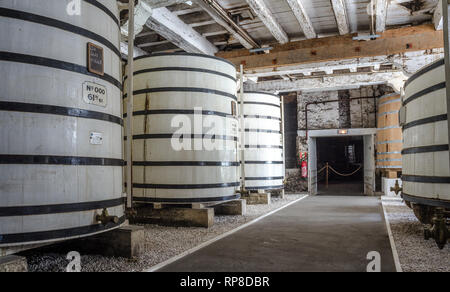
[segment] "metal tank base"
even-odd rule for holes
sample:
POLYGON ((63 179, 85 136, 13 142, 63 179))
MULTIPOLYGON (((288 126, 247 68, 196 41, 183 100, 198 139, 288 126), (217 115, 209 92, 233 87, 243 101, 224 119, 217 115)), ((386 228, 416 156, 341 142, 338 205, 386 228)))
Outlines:
POLYGON ((433 226, 430 228, 425 226, 424 232, 424 236, 426 240, 434 239, 440 249, 444 249, 445 245, 450 241, 450 231, 449 227, 450 225, 448 222, 450 213, 442 208, 436 208, 434 214, 432 221, 433 226))
POLYGON ((446 201, 429 199, 402 194, 402 197, 409 207, 413 209, 415 215, 422 224, 424 224, 424 239, 429 240, 434 239, 439 248, 443 249, 450 240, 450 202, 446 201))

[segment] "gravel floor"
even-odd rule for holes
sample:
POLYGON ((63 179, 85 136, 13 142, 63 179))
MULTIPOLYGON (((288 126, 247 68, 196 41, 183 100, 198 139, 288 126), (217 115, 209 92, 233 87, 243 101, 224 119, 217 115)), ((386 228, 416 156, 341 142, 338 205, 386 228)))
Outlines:
POLYGON ((423 226, 416 218, 411 210, 402 201, 382 200, 386 210, 398 252, 401 265, 404 272, 450 272, 450 245, 447 245, 443 250, 439 250, 436 244, 433 240, 425 241, 423 237, 423 226))
MULTIPOLYGON (((247 206, 247 216, 216 216, 214 225, 211 229, 199 228, 189 228, 163 227, 155 225, 145 225, 146 243, 146 252, 138 258, 133 260, 118 258, 89 255, 82 256, 81 262, 82 272, 133 272, 142 271, 167 260, 202 243, 212 239, 289 203, 303 196, 289 194, 285 199, 273 198, 271 205, 265 205, 247 206)), ((28 252, 25 256, 27 257, 30 271, 35 272, 64 272, 69 261, 66 258, 66 254, 50 253, 48 247, 45 252, 28 252)))

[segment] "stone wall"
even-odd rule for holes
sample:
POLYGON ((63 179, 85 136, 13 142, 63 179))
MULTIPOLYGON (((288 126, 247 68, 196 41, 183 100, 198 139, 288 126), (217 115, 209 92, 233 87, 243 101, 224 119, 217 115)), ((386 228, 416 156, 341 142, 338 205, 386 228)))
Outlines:
MULTIPOLYGON (((332 102, 330 103, 323 103, 311 105, 308 106, 308 111, 307 115, 308 119, 308 129, 334 128, 339 128, 339 117, 338 102, 332 102)), ((306 114, 305 110, 307 103, 329 101, 338 99, 338 91, 329 91, 327 92, 299 93, 297 97, 298 115, 298 130, 306 130, 306 114)))
POLYGON ((333 91, 304 93, 299 93, 297 102, 298 108, 298 126, 299 130, 306 130, 306 125, 309 130, 328 129, 353 128, 376 128, 376 108, 377 98, 393 92, 391 88, 383 85, 377 86, 364 87, 359 89, 333 91), (307 104, 313 102, 318 102, 318 104, 308 104, 308 126, 306 123, 306 114, 305 109, 307 104), (320 103, 320 102, 335 100, 337 102, 320 103), (355 98, 363 98, 365 99, 350 100, 355 98))
MULTIPOLYGON (((298 127, 299 131, 305 131, 307 125, 309 130, 357 128, 376 128, 377 108, 378 97, 394 92, 390 87, 383 85, 378 86, 370 86, 357 89, 333 91, 322 92, 302 93, 298 93, 298 127), (332 100, 338 100, 335 102, 308 105, 308 126, 306 123, 306 115, 305 110, 307 103, 314 102, 329 101, 332 100), (365 99, 350 100, 354 98, 361 98, 365 99)), ((297 150, 307 152, 307 142, 305 132, 304 134, 297 137, 297 150)))
POLYGON ((351 128, 376 128, 377 108, 378 98, 385 95, 393 92, 392 88, 385 86, 374 86, 372 87, 365 87, 360 89, 350 90, 349 91, 350 98, 371 97, 375 97, 376 99, 371 99, 350 100, 350 110, 351 128))
POLYGON ((286 172, 286 182, 285 189, 286 193, 295 193, 306 192, 308 189, 308 180, 301 177, 301 169, 287 169, 286 172))

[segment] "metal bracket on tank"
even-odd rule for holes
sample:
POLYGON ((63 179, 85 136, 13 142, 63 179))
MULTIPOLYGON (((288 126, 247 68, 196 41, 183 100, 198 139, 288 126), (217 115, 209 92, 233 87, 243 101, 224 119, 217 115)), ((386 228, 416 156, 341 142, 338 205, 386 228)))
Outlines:
POLYGON ((440 249, 444 249, 445 246, 450 239, 450 232, 447 226, 447 221, 444 215, 445 211, 444 208, 436 208, 434 217, 432 221, 433 223, 433 228, 426 227, 424 231, 424 236, 426 240, 433 238, 437 244, 440 249))
POLYGON ((250 191, 246 190, 238 190, 234 193, 240 194, 242 196, 248 196, 250 195, 250 191))
POLYGON ((110 216, 107 209, 103 209, 103 210, 101 215, 96 215, 96 221, 102 223, 102 225, 106 225, 109 223, 119 224, 119 217, 117 216, 110 216))
POLYGON ((134 218, 136 217, 138 213, 136 209, 134 208, 127 208, 125 211, 126 217, 129 218, 134 218))
POLYGON ((403 190, 401 186, 400 188, 399 182, 400 181, 396 180, 395 186, 390 188, 391 192, 395 192, 395 193, 398 197, 399 193, 401 193, 403 190))

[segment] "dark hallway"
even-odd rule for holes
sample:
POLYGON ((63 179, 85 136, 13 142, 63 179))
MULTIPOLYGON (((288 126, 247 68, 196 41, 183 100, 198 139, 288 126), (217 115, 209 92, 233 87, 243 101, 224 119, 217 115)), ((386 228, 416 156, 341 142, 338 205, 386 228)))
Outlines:
POLYGON ((319 172, 318 177, 319 181, 318 188, 319 195, 355 196, 361 196, 364 192, 364 144, 362 135, 357 137, 341 137, 319 138, 317 141, 317 148, 318 154, 317 158, 319 172), (327 184, 327 162, 329 166, 328 171, 328 187, 327 184))

